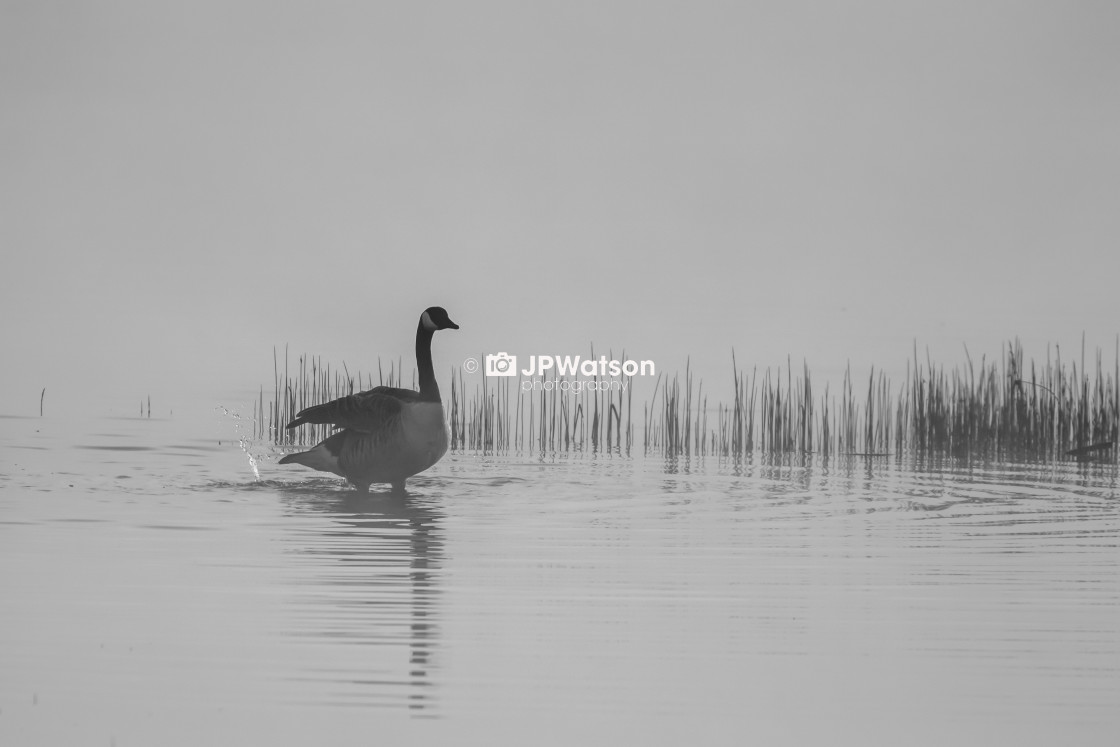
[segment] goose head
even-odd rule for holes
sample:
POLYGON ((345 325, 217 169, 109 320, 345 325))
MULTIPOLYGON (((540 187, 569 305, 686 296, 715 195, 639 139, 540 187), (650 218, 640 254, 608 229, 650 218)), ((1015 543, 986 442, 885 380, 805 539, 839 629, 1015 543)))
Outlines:
POLYGON ((435 331, 445 329, 459 329, 459 326, 450 319, 445 309, 438 306, 434 306, 426 309, 421 316, 421 324, 424 329, 431 331, 435 331))

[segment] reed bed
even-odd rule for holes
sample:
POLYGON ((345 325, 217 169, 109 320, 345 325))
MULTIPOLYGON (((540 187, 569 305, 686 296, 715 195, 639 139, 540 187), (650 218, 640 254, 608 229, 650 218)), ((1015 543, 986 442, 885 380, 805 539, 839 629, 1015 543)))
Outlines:
POLYGON ((481 382, 469 390, 461 370, 452 369, 449 409, 450 445, 452 449, 480 450, 485 452, 524 451, 611 451, 629 453, 634 443, 634 426, 632 418, 632 377, 592 377, 590 386, 577 377, 561 376, 544 385, 526 391, 522 377, 481 377, 481 382))
MULTIPOLYGON (((1027 360, 1018 340, 1007 344, 999 359, 974 361, 965 350, 965 364, 949 369, 919 357, 916 345, 900 386, 873 368, 865 379, 846 370, 837 388, 815 389, 807 363, 764 369, 740 367, 732 351, 730 402, 710 402, 704 385, 687 362, 683 375, 659 375, 648 401, 633 404, 633 377, 557 377, 550 386, 526 387, 521 377, 467 376, 452 368, 447 403, 451 449, 492 453, 538 453, 581 452, 741 458, 753 453, 883 456, 909 454, 1029 459, 1074 457, 1116 460, 1120 419, 1120 337, 1111 367, 1106 364, 1099 349, 1088 364, 1083 345, 1079 362, 1063 360, 1059 347, 1048 348, 1042 361, 1027 360)), ((302 408, 380 384, 401 386, 400 361, 384 375, 379 362, 378 379, 331 368, 316 357, 301 356, 292 371, 286 350, 282 370, 275 350, 272 400, 267 402, 263 388, 257 406, 258 436, 280 443, 313 443, 329 435, 329 426, 304 425, 290 433, 282 427, 302 408)))
POLYGON ((254 407, 255 437, 283 445, 295 444, 304 445, 317 443, 331 434, 332 426, 320 424, 305 424, 289 431, 285 426, 304 408, 362 391, 379 385, 401 386, 401 365, 399 360, 385 371, 379 358, 376 384, 372 373, 363 375, 359 370, 352 375, 344 363, 341 369, 331 367, 318 356, 299 355, 294 365, 290 365, 289 352, 285 346, 282 368, 278 350, 274 347, 274 381, 270 399, 266 399, 263 386, 254 407))

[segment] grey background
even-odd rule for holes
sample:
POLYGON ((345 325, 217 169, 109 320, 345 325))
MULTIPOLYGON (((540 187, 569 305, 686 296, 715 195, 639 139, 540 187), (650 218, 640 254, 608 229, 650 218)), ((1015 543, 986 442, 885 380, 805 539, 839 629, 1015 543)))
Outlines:
POLYGON ((1102 2, 663 3, 659 2, 278 3, 7 2, 0 3, 0 227, 4 410, 33 411, 43 386, 55 408, 77 408, 98 398, 173 400, 185 393, 270 382, 274 343, 368 370, 380 355, 410 359, 416 316, 428 304, 443 304, 463 328, 436 341, 440 372, 483 352, 582 354, 590 343, 676 370, 687 358, 712 382, 728 379, 731 346, 747 366, 808 362, 822 376, 874 364, 898 373, 916 342, 946 364, 999 352, 1001 341, 1020 334, 1034 356, 1045 357, 1045 343, 1114 347, 1116 245, 1120 216, 1120 98, 1117 93, 1119 5, 1102 2))

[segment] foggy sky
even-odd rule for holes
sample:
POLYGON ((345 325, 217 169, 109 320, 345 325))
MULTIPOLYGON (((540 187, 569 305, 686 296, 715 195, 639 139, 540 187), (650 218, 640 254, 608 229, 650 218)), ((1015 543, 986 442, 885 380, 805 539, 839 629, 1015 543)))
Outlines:
POLYGON ((32 412, 42 386, 60 396, 188 396, 270 383, 274 344, 368 370, 380 356, 411 362, 412 336, 422 308, 442 304, 463 329, 438 336, 435 358, 441 376, 468 355, 504 350, 521 355, 613 349, 675 369, 688 358, 708 378, 726 377, 732 346, 741 364, 771 366, 804 359, 821 371, 904 364, 914 342, 951 365, 972 354, 998 354, 1001 341, 1020 335, 1037 358, 1049 342, 1079 348, 1082 332, 1110 358, 1118 328, 1116 238, 1120 233, 1120 110, 1116 4, 1096 2, 651 3, 643 2, 308 3, 282 8, 273 3, 7 2, 0 5, 0 214, 3 381, 0 411, 32 412))

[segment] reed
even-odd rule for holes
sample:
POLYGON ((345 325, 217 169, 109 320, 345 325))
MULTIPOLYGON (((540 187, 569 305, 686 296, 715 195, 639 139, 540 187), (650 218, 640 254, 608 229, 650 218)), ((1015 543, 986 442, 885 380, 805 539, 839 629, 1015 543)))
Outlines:
POLYGON ((576 377, 562 376, 548 382, 527 382, 521 377, 485 377, 469 392, 461 370, 452 369, 448 416, 451 449, 479 450, 485 453, 512 451, 534 451, 565 452, 590 450, 629 453, 634 441, 631 377, 608 379, 593 376, 591 388, 576 377))
POLYGON ((274 380, 271 400, 266 400, 262 385, 254 408, 255 438, 269 440, 277 444, 313 444, 329 436, 332 429, 328 424, 305 424, 289 431, 285 426, 304 408, 371 388, 376 385, 400 386, 400 364, 390 364, 388 374, 384 376, 379 358, 377 384, 374 383, 372 374, 364 377, 361 371, 351 374, 344 363, 340 370, 322 361, 321 357, 300 355, 294 366, 290 365, 289 352, 286 345, 282 370, 277 350, 274 346, 274 380))
MULTIPOLYGON (((731 401, 710 403, 706 388, 687 360, 684 375, 659 373, 649 399, 635 406, 631 377, 593 378, 594 388, 574 377, 559 377, 549 386, 525 384, 521 377, 485 377, 468 384, 461 369, 451 369, 448 414, 451 449, 487 453, 549 453, 580 452, 630 454, 637 446, 643 453, 677 457, 741 458, 754 453, 882 456, 907 454, 1030 459, 1062 457, 1116 459, 1120 410, 1120 335, 1111 368, 1098 350, 1089 368, 1083 344, 1079 362, 1064 361, 1059 347, 1048 348, 1042 361, 1027 360, 1019 341, 1009 342, 998 360, 974 360, 966 347, 964 364, 950 370, 913 351, 900 387, 876 368, 859 380, 847 366, 836 391, 826 384, 818 395, 808 364, 744 369, 731 351, 731 401)), ((283 427, 301 408, 374 386, 373 378, 334 369, 316 357, 300 356, 293 372, 286 348, 282 366, 274 348, 274 386, 270 402, 262 389, 256 407, 259 436, 280 443, 312 443, 329 435, 329 426, 304 425, 290 433, 283 427)), ((401 385, 400 360, 384 374, 379 360, 377 384, 401 385)))

